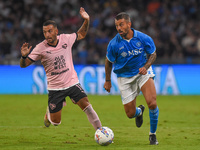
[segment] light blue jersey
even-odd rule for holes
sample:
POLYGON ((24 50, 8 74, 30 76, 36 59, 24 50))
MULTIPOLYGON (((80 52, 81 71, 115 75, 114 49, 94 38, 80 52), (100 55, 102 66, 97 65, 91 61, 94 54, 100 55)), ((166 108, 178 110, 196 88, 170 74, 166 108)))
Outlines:
POLYGON ((130 40, 126 40, 121 37, 119 33, 110 41, 107 48, 107 52, 106 56, 109 61, 113 63, 114 63, 114 71, 117 75, 117 77, 131 77, 139 73, 139 68, 143 67, 145 64, 147 60, 147 54, 151 54, 155 52, 156 48, 154 43, 151 37, 139 31, 132 29, 134 33, 134 37, 130 40))

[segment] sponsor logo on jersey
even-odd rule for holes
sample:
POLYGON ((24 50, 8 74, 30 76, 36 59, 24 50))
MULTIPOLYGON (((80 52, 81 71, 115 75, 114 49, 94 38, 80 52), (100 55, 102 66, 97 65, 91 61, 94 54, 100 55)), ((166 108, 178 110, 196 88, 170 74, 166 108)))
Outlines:
POLYGON ((121 55, 122 57, 126 57, 127 55, 127 53, 126 52, 122 52, 121 55))
POLYGON ((54 68, 55 69, 61 69, 66 67, 66 64, 65 59, 63 55, 55 57, 54 68))
POLYGON ((141 48, 139 49, 135 49, 131 51, 128 51, 129 56, 132 55, 134 56, 139 54, 143 52, 141 51, 144 49, 141 48))
POLYGON ((63 73, 69 71, 69 68, 66 69, 60 72, 51 72, 51 75, 58 75, 63 73))

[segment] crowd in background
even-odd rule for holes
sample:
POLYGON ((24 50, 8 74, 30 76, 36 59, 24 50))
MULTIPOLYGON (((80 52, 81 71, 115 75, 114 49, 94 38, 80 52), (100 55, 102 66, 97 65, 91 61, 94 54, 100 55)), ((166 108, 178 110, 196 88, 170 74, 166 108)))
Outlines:
POLYGON ((200 0, 115 0, 35 0, 0 0, 0 64, 19 64, 19 58, 21 57, 20 50, 23 43, 26 42, 30 43, 33 47, 44 39, 42 28, 43 22, 50 19, 57 22, 59 33, 71 33, 76 32, 84 22, 79 13, 80 7, 84 7, 90 16, 90 26, 88 34, 84 40, 76 42, 73 47, 74 63, 77 64, 104 64, 105 56, 108 43, 117 33, 114 22, 114 17, 120 12, 126 12, 131 16, 133 28, 141 31, 151 36, 153 39, 157 48, 158 61, 166 60, 163 63, 196 63, 192 60, 200 60, 200 0))

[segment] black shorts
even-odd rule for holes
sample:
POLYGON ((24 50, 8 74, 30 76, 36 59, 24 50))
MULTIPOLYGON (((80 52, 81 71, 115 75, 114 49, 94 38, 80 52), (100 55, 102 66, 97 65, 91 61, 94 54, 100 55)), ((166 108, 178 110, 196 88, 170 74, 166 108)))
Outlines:
POLYGON ((86 93, 85 93, 80 84, 80 83, 77 84, 65 90, 58 90, 60 91, 53 90, 49 90, 48 97, 48 104, 50 113, 54 113, 59 111, 61 110, 63 106, 63 102, 67 96, 69 96, 71 100, 75 103, 76 103, 81 99, 85 97, 87 97, 86 93))

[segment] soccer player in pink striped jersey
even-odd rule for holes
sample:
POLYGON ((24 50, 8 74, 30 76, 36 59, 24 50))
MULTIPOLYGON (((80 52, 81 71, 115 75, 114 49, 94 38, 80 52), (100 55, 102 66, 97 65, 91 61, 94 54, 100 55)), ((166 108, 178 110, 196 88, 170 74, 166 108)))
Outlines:
POLYGON ((87 116, 89 121, 93 126, 95 130, 102 126, 99 118, 97 114, 90 103, 86 94, 82 88, 79 82, 76 71, 75 72, 72 57, 72 47, 76 40, 84 39, 88 31, 90 18, 86 11, 81 6, 80 10, 80 14, 84 20, 83 24, 80 28, 76 33, 68 34, 62 34, 58 35, 58 30, 55 21, 49 20, 43 23, 43 32, 45 40, 40 43, 30 52, 32 47, 28 43, 24 43, 21 48, 21 54, 22 56, 20 60, 20 67, 24 68, 30 65, 34 62, 40 60, 45 70, 47 78, 48 92, 48 104, 47 111, 44 118, 44 123, 47 128, 51 125, 49 124, 58 125, 61 123, 61 112, 67 96, 85 112, 87 116))

